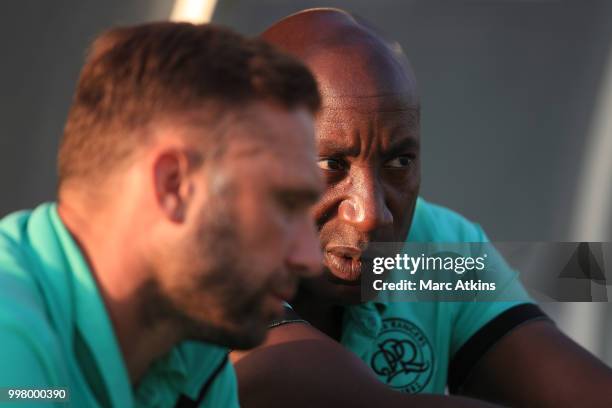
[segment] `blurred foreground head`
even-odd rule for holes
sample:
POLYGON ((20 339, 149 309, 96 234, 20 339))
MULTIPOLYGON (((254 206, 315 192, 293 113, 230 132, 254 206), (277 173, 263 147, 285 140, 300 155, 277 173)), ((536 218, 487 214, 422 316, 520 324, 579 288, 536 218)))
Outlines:
POLYGON ((303 60, 314 73, 322 95, 322 108, 316 119, 316 139, 320 166, 325 176, 328 187, 315 209, 324 256, 325 275, 310 281, 308 285, 320 295, 342 303, 360 301, 361 256, 370 243, 404 241, 408 233, 420 185, 420 110, 415 77, 399 45, 386 39, 368 23, 342 10, 325 8, 306 10, 287 17, 274 24, 261 35, 264 39, 303 60))
MULTIPOLYGON (((314 145, 313 116, 321 104, 315 81, 306 66, 261 41, 247 39, 227 29, 215 26, 162 22, 110 30, 95 40, 81 74, 66 124, 58 158, 59 182, 59 206, 92 216, 84 220, 84 230, 105 229, 108 240, 117 240, 117 259, 129 259, 141 273, 125 271, 124 283, 138 281, 142 298, 141 319, 153 322, 162 319, 177 326, 180 337, 205 340, 236 348, 250 347, 262 341, 268 321, 282 311, 281 299, 292 296, 298 277, 315 274, 321 262, 315 228, 308 211, 322 189, 314 145)), ((86 250, 95 261, 96 246, 86 250)))

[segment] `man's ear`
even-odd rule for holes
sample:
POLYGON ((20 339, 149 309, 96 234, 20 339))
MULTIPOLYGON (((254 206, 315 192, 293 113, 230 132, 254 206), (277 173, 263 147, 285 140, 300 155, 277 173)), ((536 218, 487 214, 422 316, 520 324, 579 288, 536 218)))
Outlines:
POLYGON ((155 159, 153 165, 154 188, 158 204, 169 220, 178 223, 183 222, 187 213, 187 209, 192 199, 194 186, 190 174, 192 170, 193 163, 189 160, 189 155, 187 151, 176 149, 162 151, 155 159))

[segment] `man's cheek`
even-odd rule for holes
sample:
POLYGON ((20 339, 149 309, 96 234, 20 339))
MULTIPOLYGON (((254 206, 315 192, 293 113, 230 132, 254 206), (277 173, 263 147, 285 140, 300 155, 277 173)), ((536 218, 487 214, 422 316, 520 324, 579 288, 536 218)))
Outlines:
POLYGON ((321 248, 324 248, 331 240, 334 235, 338 235, 338 232, 333 232, 338 230, 337 224, 335 220, 331 220, 326 223, 322 225, 319 231, 319 237, 321 248))
POLYGON ((238 224, 244 238, 244 242, 247 249, 260 249, 268 246, 273 245, 273 241, 278 239, 279 230, 283 223, 283 216, 277 207, 269 204, 265 204, 256 208, 251 208, 248 217, 243 218, 243 222, 238 224))
POLYGON ((328 187, 328 188, 319 200, 311 209, 312 216, 313 216, 317 226, 320 229, 326 224, 337 217, 337 207, 341 201, 342 193, 341 189, 338 187, 332 188, 328 187))
POLYGON ((398 216, 397 222, 395 226, 398 236, 398 241, 402 241, 406 239, 409 232, 412 221, 414 210, 415 209, 417 196, 414 194, 414 199, 406 203, 403 208, 404 210, 398 216))

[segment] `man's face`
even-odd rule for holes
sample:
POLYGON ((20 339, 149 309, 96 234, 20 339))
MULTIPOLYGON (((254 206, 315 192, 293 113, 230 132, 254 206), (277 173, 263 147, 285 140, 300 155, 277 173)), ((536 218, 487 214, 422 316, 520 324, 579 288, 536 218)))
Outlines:
MULTIPOLYGON (((323 276, 305 282, 307 287, 330 300, 341 303, 354 303, 360 301, 361 255, 371 242, 403 242, 408 234, 420 184, 419 115, 414 93, 382 89, 380 80, 368 76, 366 72, 341 81, 329 68, 334 65, 323 62, 323 69, 319 68, 318 77, 323 92, 324 106, 316 121, 316 136, 319 164, 326 181, 326 189, 314 212, 319 230, 325 269, 323 276)), ((397 90, 408 89, 409 85, 402 86, 399 74, 397 90)))
POLYGON ((315 275, 321 269, 321 254, 311 210, 324 186, 316 162, 312 116, 304 110, 289 111, 263 102, 252 106, 225 131, 225 152, 202 166, 201 188, 206 194, 196 199, 189 227, 180 242, 172 244, 176 270, 170 276, 168 293, 175 308, 183 315, 191 337, 214 342, 235 348, 251 348, 263 340, 269 322, 283 313, 282 301, 293 296, 299 278, 315 275))

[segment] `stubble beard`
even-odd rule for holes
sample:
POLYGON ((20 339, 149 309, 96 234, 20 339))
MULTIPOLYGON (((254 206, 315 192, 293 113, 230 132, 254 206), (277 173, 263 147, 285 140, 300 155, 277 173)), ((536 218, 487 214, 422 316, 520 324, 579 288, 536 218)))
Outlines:
POLYGON ((171 272, 173 281, 165 285, 159 279, 147 283, 141 290, 142 308, 141 318, 143 322, 150 327, 162 321, 170 323, 180 340, 191 340, 208 342, 233 349, 244 349, 251 348, 261 343, 265 337, 267 323, 262 315, 263 297, 267 286, 254 291, 250 284, 248 271, 254 267, 248 265, 248 251, 243 250, 231 203, 218 203, 215 209, 207 208, 205 213, 200 215, 202 220, 189 242, 175 243, 170 247, 177 249, 174 254, 168 251, 164 261, 158 264, 167 266, 158 274, 171 272), (177 253, 181 254, 180 259, 175 258, 177 253))

